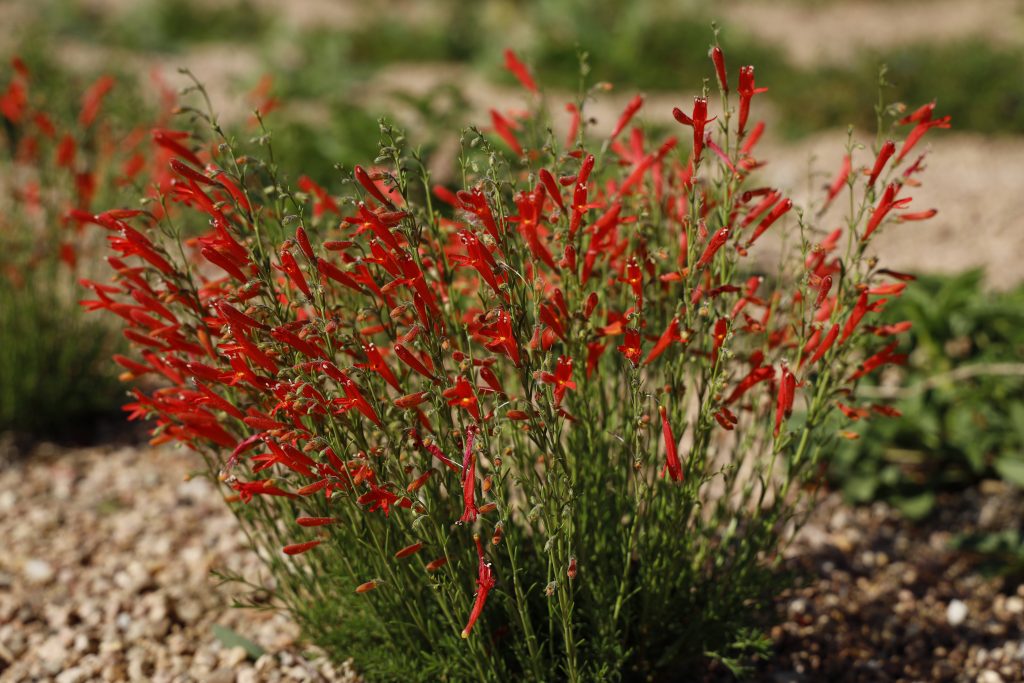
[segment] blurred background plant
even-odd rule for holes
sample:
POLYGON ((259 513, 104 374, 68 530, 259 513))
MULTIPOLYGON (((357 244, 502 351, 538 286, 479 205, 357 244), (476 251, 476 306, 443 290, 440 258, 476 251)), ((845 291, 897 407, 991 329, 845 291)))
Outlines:
POLYGON ((108 357, 122 345, 115 327, 81 310, 76 279, 101 272, 100 235, 87 229, 79 217, 95 202, 119 202, 140 188, 146 159, 141 150, 146 131, 130 132, 135 118, 154 111, 138 101, 135 89, 118 87, 118 80, 108 75, 88 79, 59 70, 47 58, 13 59, 8 77, 0 82, 0 274, 0 430, 17 436, 65 440, 92 439, 100 417, 116 415, 124 395, 108 357))

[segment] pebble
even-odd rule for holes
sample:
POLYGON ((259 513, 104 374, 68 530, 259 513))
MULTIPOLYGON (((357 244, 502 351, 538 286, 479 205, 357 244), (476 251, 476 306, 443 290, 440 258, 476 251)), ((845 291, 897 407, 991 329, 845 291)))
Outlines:
POLYGON ((950 626, 957 627, 964 623, 968 615, 968 607, 964 602, 958 599, 953 599, 949 604, 946 611, 946 619, 950 626))
POLYGON ((23 576, 28 583, 38 585, 44 585, 50 583, 55 577, 56 573, 51 564, 43 560, 37 559, 30 559, 24 563, 23 570, 23 576))
POLYGON ((995 670, 988 669, 981 672, 976 679, 977 683, 1004 683, 1003 677, 995 670))

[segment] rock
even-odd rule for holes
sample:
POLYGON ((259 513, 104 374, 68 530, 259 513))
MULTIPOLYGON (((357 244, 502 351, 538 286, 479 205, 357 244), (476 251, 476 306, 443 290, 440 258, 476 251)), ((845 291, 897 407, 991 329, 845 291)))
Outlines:
POLYGON ((243 662, 247 659, 248 655, 245 649, 241 646, 237 646, 220 651, 219 663, 223 667, 231 669, 235 669, 243 662))
POLYGON ((946 617, 947 621, 951 626, 956 627, 964 623, 968 615, 968 607, 964 602, 958 599, 953 599, 948 605, 946 612, 946 617))
POLYGON ((35 651, 44 669, 51 674, 55 674, 61 671, 65 666, 66 661, 69 657, 69 653, 68 649, 59 636, 51 636, 35 651))
POLYGON ((980 673, 976 680, 977 683, 1004 683, 1004 679, 997 671, 991 670, 985 670, 980 673))
POLYGON ((90 675, 88 671, 81 667, 73 667, 60 673, 56 678, 56 683, 84 683, 88 680, 90 675))
POLYGON ((219 668, 208 675, 205 679, 208 683, 235 683, 235 674, 232 669, 224 668, 219 668))
POLYGON ((251 667, 245 667, 238 670, 236 676, 235 683, 260 683, 259 675, 255 669, 251 667))
POLYGON ((1011 614, 1018 615, 1024 613, 1024 598, 1015 595, 1006 599, 1005 606, 1006 611, 1011 614))
POLYGON ((50 583, 54 578, 56 573, 52 566, 47 562, 39 559, 30 559, 23 564, 23 575, 26 581, 35 585, 44 585, 50 583))

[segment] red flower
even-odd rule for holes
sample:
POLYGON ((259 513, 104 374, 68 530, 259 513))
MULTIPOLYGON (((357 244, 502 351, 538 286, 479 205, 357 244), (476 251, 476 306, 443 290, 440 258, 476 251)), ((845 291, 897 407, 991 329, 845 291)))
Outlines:
POLYGON ((868 187, 872 187, 879 176, 882 170, 895 151, 895 143, 891 140, 887 140, 880 149, 867 183, 868 187))
POLYGON ((719 46, 713 46, 709 53, 715 68, 720 87, 724 93, 728 93, 729 91, 724 54, 719 46))
POLYGON ((230 483, 231 488, 239 493, 241 501, 247 503, 256 495, 268 495, 292 498, 298 497, 294 494, 283 490, 273 485, 273 479, 257 481, 246 482, 235 480, 230 483))
POLYGON ((476 457, 473 451, 473 445, 476 433, 476 427, 472 425, 466 429, 465 446, 461 478, 464 500, 464 510, 459 522, 466 523, 471 523, 476 520, 479 511, 475 504, 476 457))
POLYGON ((374 512, 382 509, 386 517, 389 516, 390 509, 397 502, 400 507, 406 508, 411 507, 411 503, 407 498, 400 501, 398 496, 368 480, 367 482, 371 490, 365 493, 356 500, 360 505, 368 505, 368 512, 374 512))
POLYGON ((892 209, 897 208, 904 208, 911 200, 911 198, 895 199, 896 194, 900 188, 896 183, 890 183, 886 188, 881 199, 872 214, 869 220, 861 241, 866 241, 881 223, 892 209))
POLYGON ((840 344, 844 343, 852 334, 868 310, 868 295, 867 291, 862 291, 851 314, 843 328, 843 332, 840 340, 840 344))
POLYGON ((443 393, 444 398, 448 399, 448 405, 461 407, 469 412, 475 420, 480 421, 478 402, 472 386, 465 378, 460 376, 455 385, 445 390, 443 393))
POLYGON ((657 358, 674 342, 682 341, 679 329, 679 317, 672 319, 666 329, 648 355, 644 362, 645 365, 650 363, 657 358))
POLYGON ((504 53, 505 61, 505 68, 513 74, 527 90, 533 93, 538 93, 538 88, 527 68, 517 57, 514 51, 510 49, 506 49, 504 53))
POLYGON ((641 342, 639 329, 630 328, 625 331, 625 342, 616 348, 627 358, 634 367, 638 365, 641 353, 641 342))
POLYGON ((293 544, 282 547, 282 552, 287 555, 295 555, 304 553, 317 546, 323 542, 320 540, 314 540, 301 543, 293 544))
POLYGON ((841 192, 842 188, 848 180, 851 169, 851 156, 849 154, 845 155, 839 172, 829 188, 828 195, 821 211, 824 211, 836 196, 841 192))
POLYGON ((569 390, 574 390, 578 387, 571 379, 573 368, 573 363, 572 359, 565 356, 560 356, 557 361, 555 373, 543 372, 539 375, 542 382, 554 385, 555 408, 560 405, 565 394, 569 390))
POLYGON ((783 199, 775 205, 769 215, 765 217, 757 227, 751 237, 744 246, 748 248, 779 218, 793 207, 793 201, 789 199, 783 199))
POLYGON ((738 123, 738 127, 739 137, 743 137, 749 114, 750 103, 752 99, 753 95, 762 93, 767 91, 767 88, 755 88, 754 66, 741 66, 739 73, 739 80, 738 91, 740 99, 740 105, 738 123))
POLYGON ((625 128, 633 117, 643 104, 643 95, 636 95, 627 105, 610 136, 610 140, 614 140, 625 128))
POLYGON ((774 432, 774 436, 778 438, 783 420, 791 415, 795 396, 795 390, 796 386, 795 377, 786 365, 783 363, 782 372, 782 376, 779 386, 777 401, 774 432))
POLYGON ((637 302, 637 308, 643 309, 643 289, 642 272, 635 258, 631 258, 626 265, 626 271, 624 277, 619 278, 619 282, 625 283, 629 285, 637 302))
POLYGON ((659 412, 662 420, 663 436, 666 452, 666 465, 663 471, 663 476, 666 470, 671 479, 678 482, 683 480, 683 474, 677 450, 677 443, 671 428, 668 418, 665 406, 659 406, 659 412))
POLYGON ((489 351, 503 353, 509 357, 518 368, 521 362, 519 346, 511 326, 511 316, 505 311, 499 309, 495 322, 480 329, 480 334, 491 339, 484 344, 489 351))
POLYGON ((695 164, 699 163, 703 147, 705 125, 718 117, 707 118, 707 97, 695 97, 692 113, 689 117, 678 108, 673 108, 673 116, 679 123, 693 128, 693 134, 694 150, 693 155, 695 164))
POLYGON ((728 334, 728 320, 725 318, 721 318, 715 322, 713 336, 712 363, 717 365, 720 347, 723 345, 728 334))
POLYGON ((695 266, 698 271, 709 263, 720 249, 727 241, 730 235, 730 227, 723 227, 714 234, 709 241, 701 257, 695 266))
POLYGON ((496 585, 496 580, 490 564, 485 560, 482 545, 478 534, 474 534, 478 555, 478 569, 477 590, 473 607, 466 625, 461 634, 463 638, 468 638, 485 605, 489 592, 496 585))

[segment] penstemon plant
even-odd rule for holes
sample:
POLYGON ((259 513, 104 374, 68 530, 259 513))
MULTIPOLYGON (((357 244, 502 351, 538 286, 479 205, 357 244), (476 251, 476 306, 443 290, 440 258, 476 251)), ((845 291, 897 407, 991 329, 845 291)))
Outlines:
POLYGON ((380 155, 370 167, 355 166, 334 189, 302 176, 291 190, 269 152, 248 155, 204 112, 210 135, 159 131, 174 174, 148 208, 95 214, 119 256, 114 284, 95 284, 95 306, 121 314, 138 356, 121 360, 132 376, 158 376, 163 384, 149 393, 136 388, 131 417, 155 419, 154 443, 177 441, 200 452, 275 579, 273 597, 301 623, 307 637, 338 658, 352 657, 370 680, 671 680, 695 676, 713 659, 739 672, 765 644, 762 617, 779 585, 781 549, 810 506, 823 462, 854 408, 856 380, 883 365, 902 361, 884 341, 902 328, 871 326, 871 319, 911 276, 879 268, 869 251, 872 238, 888 221, 926 217, 902 212, 923 164, 907 156, 927 129, 948 124, 927 106, 898 122, 915 125, 901 146, 886 140, 871 154, 850 139, 841 171, 816 206, 798 209, 782 191, 761 182, 756 147, 765 125, 751 121, 754 67, 743 66, 733 94, 720 48, 710 51, 718 85, 718 113, 714 117, 707 91, 674 114, 684 135, 652 143, 632 121, 644 99, 634 98, 608 137, 594 136, 586 114, 589 91, 567 106, 571 124, 563 144, 548 126, 546 103, 529 71, 510 51, 505 62, 533 105, 529 114, 491 113, 492 130, 465 132, 458 190, 436 185, 403 134, 382 121, 380 155), (784 232, 779 266, 766 268, 755 252, 784 232), (821 224, 835 200, 848 208, 841 227, 821 224))

